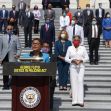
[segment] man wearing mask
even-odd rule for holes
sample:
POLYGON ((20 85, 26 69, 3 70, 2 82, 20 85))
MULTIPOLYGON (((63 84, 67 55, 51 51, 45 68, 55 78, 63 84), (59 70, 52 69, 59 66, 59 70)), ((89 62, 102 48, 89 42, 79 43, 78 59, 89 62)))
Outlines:
POLYGON ((78 20, 78 24, 82 26, 83 26, 83 12, 81 11, 81 7, 79 6, 78 5, 77 10, 74 14, 74 15, 78 20))
POLYGON ((42 0, 43 10, 46 10, 48 6, 48 5, 50 2, 50 0, 42 0))
POLYGON ((88 4, 87 3, 86 8, 83 12, 84 20, 84 36, 87 37, 88 37, 88 29, 90 25, 92 22, 93 16, 94 18, 93 10, 90 9, 90 4, 88 4))
POLYGON ((84 36, 83 27, 79 25, 78 26, 78 21, 76 17, 74 15, 70 26, 66 27, 66 30, 68 34, 70 42, 71 40, 72 42, 72 40, 75 35, 79 35, 81 38, 81 44, 79 45, 84 45, 84 36))
POLYGON ((52 53, 52 47, 55 41, 55 28, 50 22, 49 18, 47 18, 47 20, 45 22, 41 27, 40 34, 40 38, 43 42, 47 42, 49 44, 50 48, 50 53, 52 53))
POLYGON ((60 16, 60 30, 64 29, 68 26, 70 25, 70 19, 68 15, 67 17, 66 11, 63 11, 62 14, 62 16, 60 16))
POLYGON ((7 19, 8 21, 8 9, 7 11, 5 5, 2 5, 2 10, 0 10, 0 30, 1 34, 2 32, 6 33, 6 28, 8 24, 7 19), (2 29, 4 25, 4 30, 2 30, 2 29))
POLYGON ((102 3, 99 3, 99 9, 96 9, 95 13, 97 21, 98 21, 98 25, 100 26, 100 33, 102 33, 102 21, 105 15, 105 11, 102 7, 102 3))
POLYGON ((97 24, 97 22, 96 18, 93 18, 92 23, 89 28, 88 38, 89 50, 90 55, 89 53, 90 57, 90 64, 92 65, 93 64, 97 65, 98 63, 98 53, 100 41, 100 28, 97 24), (93 53, 94 51, 94 55, 93 53))
POLYGON ((50 4, 48 4, 48 8, 49 9, 45 10, 44 15, 45 21, 48 17, 49 19, 54 26, 55 13, 55 10, 52 9, 52 5, 50 4))
POLYGON ((18 3, 19 16, 19 25, 23 26, 23 24, 22 17, 25 12, 26 8, 26 4, 23 0, 19 0, 21 1, 18 3))
POLYGON ((30 47, 31 49, 32 37, 32 30, 34 18, 34 14, 30 11, 30 6, 27 6, 26 11, 23 15, 23 24, 24 28, 25 40, 25 47, 30 47))
MULTIPOLYGON (((13 35, 13 27, 10 25, 8 25, 6 30, 7 32, 7 34, 3 36, 0 37, 0 63, 2 64, 6 62, 17 62, 18 57, 19 58, 21 50, 21 48, 19 40, 17 36, 13 35)), ((9 76, 4 75, 3 77, 3 81, 4 85, 3 83, 3 89, 9 89, 11 81, 9 77, 9 76)))
POLYGON ((61 4, 61 6, 63 10, 67 7, 69 8, 70 0, 60 0, 61 4))
POLYGON ((15 35, 19 35, 18 27, 17 23, 18 25, 18 11, 16 11, 16 6, 14 5, 13 4, 12 9, 9 14, 9 24, 13 26, 13 30, 15 35))

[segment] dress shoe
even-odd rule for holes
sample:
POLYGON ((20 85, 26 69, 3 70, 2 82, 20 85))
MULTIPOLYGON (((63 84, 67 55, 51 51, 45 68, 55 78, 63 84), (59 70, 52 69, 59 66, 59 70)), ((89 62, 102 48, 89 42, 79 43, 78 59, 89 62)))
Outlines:
POLYGON ((63 87, 63 90, 67 90, 67 87, 63 87))
POLYGON ((94 63, 95 62, 90 62, 90 65, 93 65, 94 63))
POLYGON ((1 89, 5 90, 9 90, 9 87, 4 87, 1 89))
POLYGON ((59 90, 64 90, 63 86, 59 86, 59 90))
POLYGON ((84 107, 84 104, 77 104, 81 107, 84 107))
POLYGON ((78 104, 72 104, 72 106, 78 106, 78 104))
POLYGON ((96 64, 94 65, 98 65, 98 62, 97 61, 93 62, 96 64))

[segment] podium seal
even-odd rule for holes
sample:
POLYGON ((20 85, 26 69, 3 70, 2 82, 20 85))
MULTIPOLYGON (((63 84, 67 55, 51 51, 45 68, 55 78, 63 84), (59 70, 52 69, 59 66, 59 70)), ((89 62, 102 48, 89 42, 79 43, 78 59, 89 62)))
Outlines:
POLYGON ((20 101, 23 106, 27 108, 34 108, 38 106, 41 100, 41 95, 39 91, 39 90, 34 87, 27 87, 23 89, 20 94, 20 101))

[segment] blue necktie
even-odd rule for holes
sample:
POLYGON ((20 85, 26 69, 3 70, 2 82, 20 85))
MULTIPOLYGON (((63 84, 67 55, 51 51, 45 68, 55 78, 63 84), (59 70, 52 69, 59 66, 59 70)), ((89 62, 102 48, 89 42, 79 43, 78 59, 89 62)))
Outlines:
POLYGON ((9 39, 8 43, 10 43, 11 39, 11 34, 9 34, 9 39))

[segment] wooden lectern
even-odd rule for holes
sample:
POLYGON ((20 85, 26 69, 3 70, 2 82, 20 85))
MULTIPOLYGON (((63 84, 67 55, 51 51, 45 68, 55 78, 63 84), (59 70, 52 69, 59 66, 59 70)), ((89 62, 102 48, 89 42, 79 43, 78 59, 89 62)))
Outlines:
POLYGON ((6 76, 7 75, 11 74, 12 76, 12 111, 50 111, 50 95, 49 90, 50 82, 49 84, 50 76, 55 76, 56 72, 56 64, 54 63, 49 63, 31 62, 19 62, 17 63, 5 63, 3 67, 3 72, 6 76))

